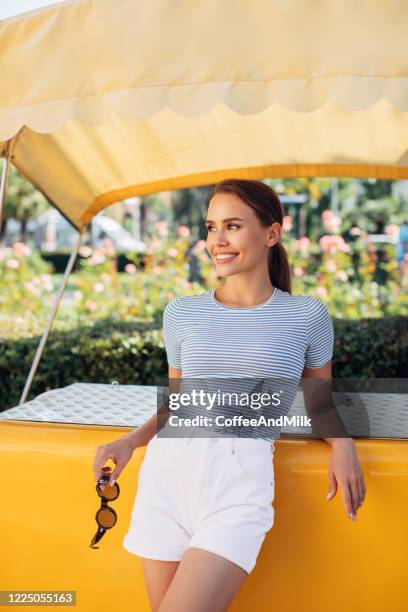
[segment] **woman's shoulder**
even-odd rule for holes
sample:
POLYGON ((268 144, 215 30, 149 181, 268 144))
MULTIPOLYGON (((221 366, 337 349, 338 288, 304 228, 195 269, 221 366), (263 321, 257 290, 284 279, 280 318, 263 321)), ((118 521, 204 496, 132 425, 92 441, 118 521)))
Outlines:
POLYGON ((208 300, 209 296, 209 290, 200 294, 182 296, 178 296, 166 304, 165 311, 174 312, 184 310, 189 310, 203 303, 208 300))
POLYGON ((327 312, 327 305, 323 300, 315 296, 308 294, 302 294, 294 295, 285 291, 281 291, 281 298, 286 306, 295 308, 298 312, 300 308, 307 318, 313 318, 323 313, 327 312))

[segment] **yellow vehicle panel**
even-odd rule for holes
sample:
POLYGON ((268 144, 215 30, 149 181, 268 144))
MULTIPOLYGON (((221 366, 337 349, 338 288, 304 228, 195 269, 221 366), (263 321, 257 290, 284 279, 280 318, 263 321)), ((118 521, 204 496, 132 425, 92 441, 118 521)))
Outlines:
MULTIPOLYGON (((327 501, 329 445, 322 440, 282 436, 275 445, 275 524, 267 535, 255 568, 231 607, 235 612, 247 610, 291 612, 353 609, 362 612, 383 612, 384 606, 395 612, 405 612, 408 598, 408 587, 406 578, 408 531, 408 440, 366 439, 355 440, 367 487, 366 499, 355 523, 347 518, 340 490, 332 501, 327 501)), ((119 479, 122 494, 112 505, 118 513, 118 524, 102 538, 98 551, 88 547, 96 529, 95 514, 100 504, 95 490, 92 467, 95 447, 118 438, 133 428, 27 422, 10 420, 0 422, 0 457, 2 469, 0 580, 0 590, 76 591, 77 610, 83 612, 120 610, 124 612, 149 611, 140 558, 124 550, 122 542, 128 527, 137 485, 138 473, 146 448, 138 448, 119 479)))

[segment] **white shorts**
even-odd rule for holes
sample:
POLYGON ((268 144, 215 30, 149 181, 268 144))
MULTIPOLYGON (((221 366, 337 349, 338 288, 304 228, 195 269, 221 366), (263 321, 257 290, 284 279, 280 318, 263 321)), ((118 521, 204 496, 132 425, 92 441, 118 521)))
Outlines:
POLYGON ((164 438, 161 434, 150 439, 140 470, 137 491, 128 532, 124 537, 123 545, 126 550, 141 557, 159 560, 179 561, 188 547, 196 547, 207 550, 222 556, 240 566, 249 574, 253 569, 263 542, 274 521, 274 468, 273 464, 274 442, 250 438, 223 438, 219 437, 201 438, 164 438))

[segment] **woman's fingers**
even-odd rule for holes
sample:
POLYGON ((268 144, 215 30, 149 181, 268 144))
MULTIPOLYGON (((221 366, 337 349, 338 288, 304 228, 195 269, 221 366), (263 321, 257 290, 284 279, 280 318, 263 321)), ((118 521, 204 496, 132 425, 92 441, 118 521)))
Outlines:
POLYGON ((354 520, 357 518, 357 512, 364 502, 365 496, 365 485, 363 477, 356 478, 351 478, 340 483, 343 497, 348 516, 354 520))
POLYGON ((93 467, 95 484, 97 484, 101 476, 102 470, 106 462, 111 456, 106 446, 102 446, 97 448, 94 461, 93 467))
POLYGON ((356 515, 360 505, 360 496, 358 488, 358 483, 357 479, 351 479, 349 482, 349 486, 351 494, 352 504, 353 510, 353 514, 356 515))
POLYGON ((344 480, 340 482, 342 495, 346 509, 347 514, 349 518, 353 518, 355 515, 353 508, 353 507, 352 497, 350 489, 348 480, 344 480))
POLYGON ((365 499, 366 490, 365 483, 363 475, 362 474, 358 481, 358 485, 360 500, 361 501, 360 505, 362 505, 365 499))
POLYGON ((337 491, 337 481, 333 472, 333 470, 329 469, 328 479, 329 481, 329 489, 325 499, 329 500, 333 498, 337 491))
POLYGON ((362 498, 363 502, 365 500, 366 492, 366 486, 365 481, 363 473, 360 480, 360 484, 362 491, 362 498))

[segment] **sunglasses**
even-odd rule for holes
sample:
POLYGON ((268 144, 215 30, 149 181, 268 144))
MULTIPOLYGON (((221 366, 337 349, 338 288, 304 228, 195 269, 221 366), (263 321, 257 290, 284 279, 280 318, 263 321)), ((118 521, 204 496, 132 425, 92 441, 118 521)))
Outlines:
POLYGON ((113 486, 106 485, 110 478, 112 471, 110 467, 105 467, 101 469, 103 473, 96 486, 96 490, 101 500, 101 504, 95 516, 96 521, 98 525, 98 529, 96 533, 93 537, 90 546, 92 548, 98 548, 100 547, 94 545, 99 542, 108 529, 111 529, 117 523, 117 515, 114 509, 108 506, 108 503, 117 499, 120 493, 120 487, 116 481, 113 486), (101 485, 105 485, 104 489, 102 492, 101 485))

